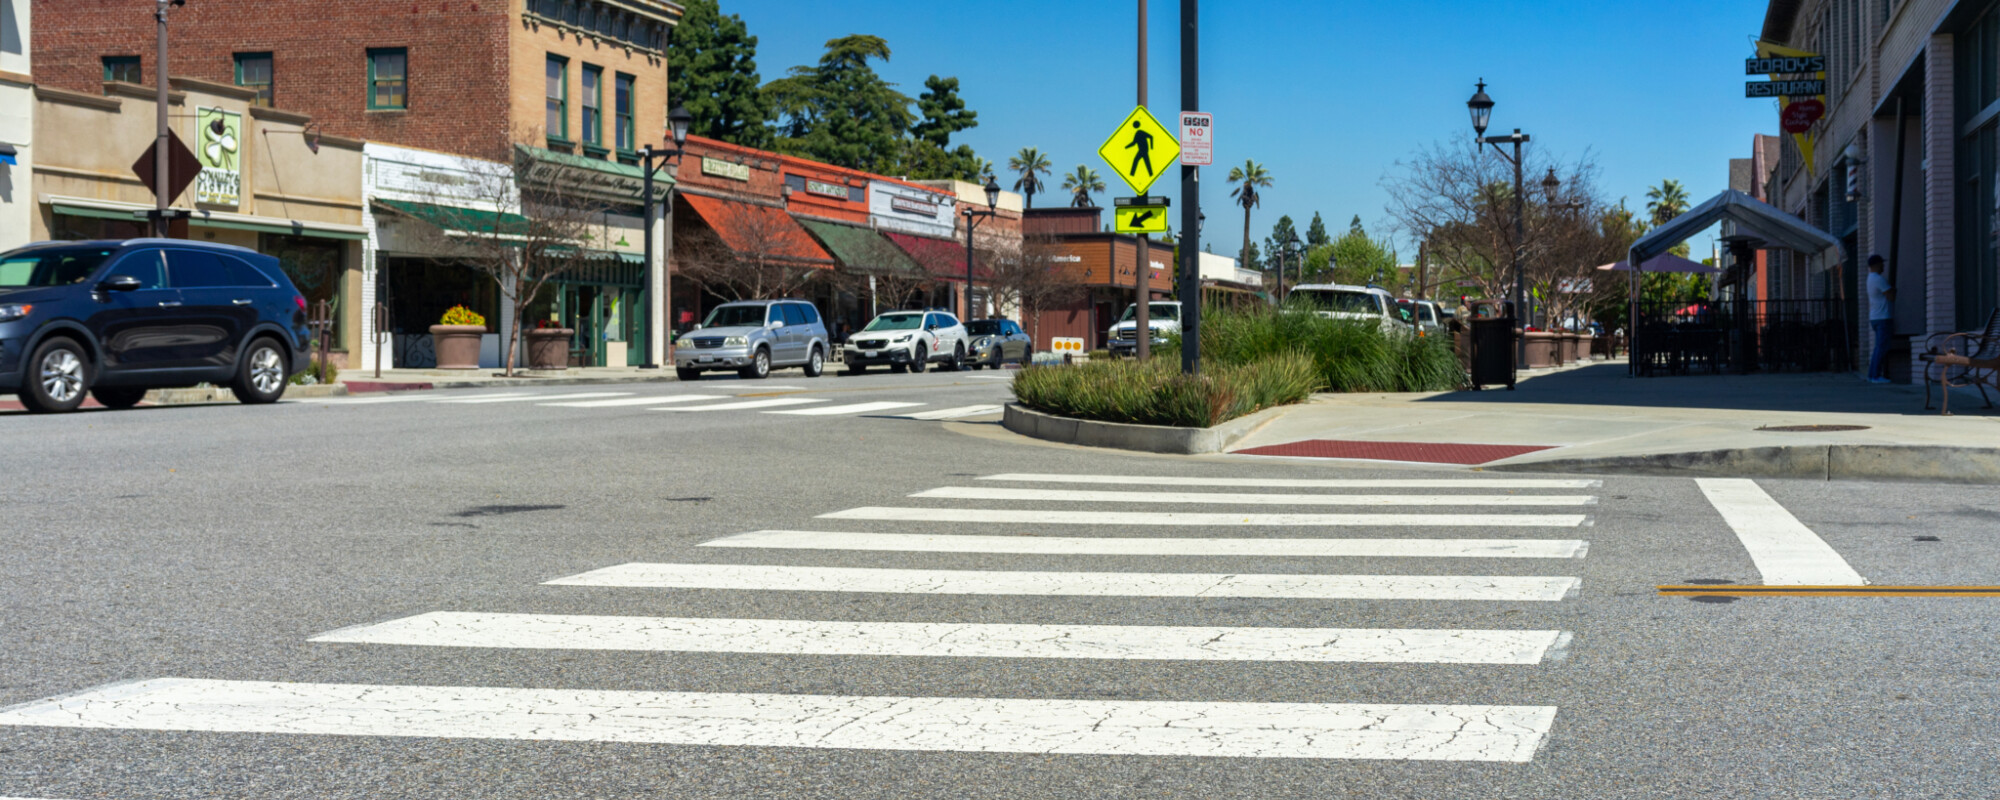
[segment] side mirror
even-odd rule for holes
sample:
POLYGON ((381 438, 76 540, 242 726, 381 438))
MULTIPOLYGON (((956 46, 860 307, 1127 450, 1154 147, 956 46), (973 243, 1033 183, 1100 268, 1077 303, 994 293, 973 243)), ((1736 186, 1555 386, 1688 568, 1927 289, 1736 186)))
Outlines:
POLYGON ((692 325, 689 329, 690 332, 702 329, 702 324, 698 322, 692 325))
POLYGON ((766 327, 773 330, 781 328, 785 326, 785 323, 781 320, 773 320, 767 323, 766 327))
POLYGON ((138 278, 126 275, 111 275, 97 285, 98 291, 133 291, 143 288, 143 284, 138 278))

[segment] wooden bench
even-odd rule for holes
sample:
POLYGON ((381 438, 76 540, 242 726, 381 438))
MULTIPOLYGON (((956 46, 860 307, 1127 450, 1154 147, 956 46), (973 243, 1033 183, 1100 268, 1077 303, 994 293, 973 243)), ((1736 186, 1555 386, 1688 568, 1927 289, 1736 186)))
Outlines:
POLYGON ((1925 352, 1918 357, 1926 363, 1924 374, 1927 410, 1931 407, 1930 394, 1934 370, 1943 395, 1942 415, 1950 415, 1949 406, 1950 389, 1971 386, 1978 388, 1989 409, 1994 407, 1992 399, 1987 393, 1988 386, 2000 391, 2000 309, 1996 309, 1990 317, 1983 331, 1936 334, 1927 339, 1925 352))

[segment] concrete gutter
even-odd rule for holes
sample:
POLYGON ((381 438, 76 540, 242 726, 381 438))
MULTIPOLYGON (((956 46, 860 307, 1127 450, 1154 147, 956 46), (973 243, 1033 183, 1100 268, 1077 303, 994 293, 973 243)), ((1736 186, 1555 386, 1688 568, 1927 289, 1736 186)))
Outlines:
POLYGON ((1276 407, 1206 428, 1191 428, 1103 422, 1062 417, 1029 409, 1017 404, 1008 404, 1001 424, 1008 430, 1024 436, 1060 443, 1168 454, 1202 454, 1222 452, 1232 444, 1284 413, 1287 407, 1276 407))
POLYGON ((1683 477, 1759 477, 1822 480, 1895 480, 1971 484, 2000 484, 2000 449, 1917 445, 1836 444, 1764 447, 1537 461, 1485 466, 1485 470, 1498 471, 1649 475, 1683 477))
POLYGON ((510 378, 497 376, 467 377, 452 376, 435 380, 398 380, 385 377, 381 379, 366 378, 342 379, 340 383, 351 393, 428 390, 435 389, 622 384, 668 382, 677 380, 670 370, 664 375, 618 375, 561 377, 563 372, 517 373, 516 377, 510 378))
MULTIPOLYGON (((148 391, 143 402, 156 406, 232 402, 237 400, 229 387, 198 387, 188 388, 156 389, 148 391)), ((337 384, 295 385, 287 387, 283 399, 298 399, 343 396, 349 393, 347 387, 337 384)))

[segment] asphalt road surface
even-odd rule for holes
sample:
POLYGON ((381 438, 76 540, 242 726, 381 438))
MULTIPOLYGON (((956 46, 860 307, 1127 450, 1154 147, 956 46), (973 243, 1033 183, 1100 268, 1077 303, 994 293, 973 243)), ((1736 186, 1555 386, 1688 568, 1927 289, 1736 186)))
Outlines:
POLYGON ((0 796, 48 798, 1122 798, 1979 797, 1998 788, 1994 598, 1661 595, 1661 585, 2000 585, 2000 492, 1969 487, 1507 474, 1286 459, 1151 456, 1022 442, 995 425, 1007 383, 990 372, 802 379, 794 370, 760 381, 486 389, 316 401, 0 416, 9 475, 0 493, 0 796))

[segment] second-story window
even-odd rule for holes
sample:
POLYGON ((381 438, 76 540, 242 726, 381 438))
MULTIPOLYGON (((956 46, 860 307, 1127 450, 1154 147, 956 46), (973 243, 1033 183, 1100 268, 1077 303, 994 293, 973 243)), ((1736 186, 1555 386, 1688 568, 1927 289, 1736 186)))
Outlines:
POLYGON ((631 151, 636 149, 633 107, 633 87, 634 79, 631 75, 616 74, 614 91, 615 113, 616 146, 619 151, 631 151))
POLYGON ((545 69, 546 79, 545 100, 546 114, 545 125, 547 137, 553 140, 568 140, 567 117, 567 59, 555 56, 549 56, 546 61, 545 69))
POLYGON ((258 94, 250 101, 254 105, 269 107, 274 103, 273 81, 273 58, 271 53, 240 53, 235 55, 235 85, 255 90, 258 94))
POLYGON ((368 109, 404 109, 408 108, 407 83, 407 50, 403 48, 373 49, 368 51, 369 72, 368 109))
POLYGON ((103 74, 103 81, 118 81, 138 84, 143 82, 140 57, 135 56, 108 56, 102 58, 103 74))
POLYGON ((604 121, 602 111, 602 68, 585 64, 581 75, 582 131, 582 139, 585 143, 602 147, 604 138, 604 121))

